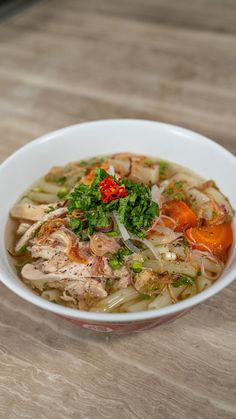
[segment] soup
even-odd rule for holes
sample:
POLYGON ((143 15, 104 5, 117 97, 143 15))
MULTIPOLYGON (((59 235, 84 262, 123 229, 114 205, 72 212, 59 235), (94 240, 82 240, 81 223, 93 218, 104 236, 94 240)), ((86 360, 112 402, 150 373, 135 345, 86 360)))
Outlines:
POLYGON ((14 264, 21 278, 27 286, 43 298, 55 303, 81 310, 105 312, 133 312, 160 308, 190 297, 204 290, 220 277, 225 265, 233 239, 231 223, 234 215, 233 210, 228 200, 217 187, 214 181, 201 178, 187 169, 176 164, 155 158, 127 153, 114 154, 70 163, 63 167, 54 167, 43 177, 29 188, 10 211, 11 229, 13 233, 13 244, 9 249, 14 264))

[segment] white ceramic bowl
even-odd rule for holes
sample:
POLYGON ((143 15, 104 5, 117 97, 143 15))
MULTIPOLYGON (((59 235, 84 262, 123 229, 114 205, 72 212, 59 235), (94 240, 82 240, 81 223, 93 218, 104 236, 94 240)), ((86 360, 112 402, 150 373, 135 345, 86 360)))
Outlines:
POLYGON ((73 160, 79 160, 87 157, 124 151, 146 154, 152 156, 157 156, 186 166, 207 179, 214 179, 220 188, 229 198, 234 208, 236 208, 236 198, 234 182, 236 178, 236 158, 225 149, 209 139, 191 131, 176 126, 144 120, 121 120, 117 119, 91 122, 67 127, 48 134, 29 143, 10 156, 0 167, 0 190, 1 202, 0 225, 0 279, 7 287, 24 299, 46 310, 62 316, 84 327, 104 331, 129 331, 149 328, 181 315, 189 309, 207 299, 220 291, 234 280, 236 276, 236 252, 234 247, 226 268, 221 278, 208 289, 191 298, 170 306, 157 310, 143 312, 122 314, 108 314, 79 311, 57 305, 44 300, 31 292, 17 276, 8 259, 5 243, 5 229, 9 210, 21 193, 23 193, 32 182, 40 177, 54 165, 61 165, 73 160))

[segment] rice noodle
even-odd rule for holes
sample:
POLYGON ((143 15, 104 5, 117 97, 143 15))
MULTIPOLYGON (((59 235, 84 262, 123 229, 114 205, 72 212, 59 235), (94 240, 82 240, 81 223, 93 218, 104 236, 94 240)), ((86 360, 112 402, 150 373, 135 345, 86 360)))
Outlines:
POLYGON ((61 187, 52 183, 52 182, 47 181, 43 178, 41 178, 38 184, 38 187, 42 190, 40 191, 45 192, 51 194, 56 194, 60 191, 61 187))
POLYGON ((225 216, 227 216, 231 219, 233 218, 234 214, 234 212, 231 205, 226 197, 219 191, 215 188, 214 187, 210 187, 205 190, 205 193, 217 203, 219 207, 225 214, 225 216))
POLYGON ((132 234, 132 238, 140 242, 146 246, 152 253, 159 262, 162 263, 161 260, 161 256, 157 248, 152 244, 150 240, 145 239, 141 239, 133 235, 132 234))
POLYGON ((109 312, 115 309, 123 304, 132 300, 135 300, 139 295, 139 293, 132 287, 127 287, 127 288, 119 290, 109 295, 100 301, 97 305, 92 307, 91 311, 98 311, 109 312))
POLYGON ((215 280, 219 277, 222 272, 224 266, 222 262, 219 260, 213 255, 206 252, 202 252, 198 250, 195 250, 190 253, 192 259, 196 262, 201 270, 202 275, 206 277, 208 279, 215 280))
MULTIPOLYGON (((148 306, 152 300, 150 299, 146 300, 144 300, 136 302, 133 303, 133 302, 127 304, 126 307, 124 307, 127 312, 134 312, 143 311, 147 310, 148 306)), ((123 309, 123 306, 122 307, 123 309)))
POLYGON ((161 262, 159 261, 151 260, 148 260, 144 261, 143 266, 150 269, 154 271, 154 272, 161 273, 167 272, 171 274, 183 274, 188 275, 194 278, 197 274, 197 270, 196 266, 192 265, 191 264, 184 261, 168 261, 162 260, 161 262))

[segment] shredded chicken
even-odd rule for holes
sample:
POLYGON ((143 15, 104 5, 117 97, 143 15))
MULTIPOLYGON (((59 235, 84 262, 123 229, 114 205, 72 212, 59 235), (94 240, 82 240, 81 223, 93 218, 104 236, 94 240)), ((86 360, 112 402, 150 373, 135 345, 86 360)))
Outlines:
POLYGON ((47 259, 51 259, 57 255, 59 255, 57 254, 64 251, 64 250, 63 246, 58 245, 54 247, 49 245, 33 244, 29 249, 33 258, 40 258, 47 259))
POLYGON ((25 222, 21 222, 23 223, 20 223, 17 229, 17 234, 21 236, 22 235, 30 228, 31 224, 25 222))
POLYGON ((49 220, 57 217, 67 213, 67 209, 63 207, 51 212, 46 214, 38 221, 32 225, 30 227, 23 235, 20 239, 16 245, 15 249, 17 252, 31 239, 34 234, 39 228, 45 222, 49 220))

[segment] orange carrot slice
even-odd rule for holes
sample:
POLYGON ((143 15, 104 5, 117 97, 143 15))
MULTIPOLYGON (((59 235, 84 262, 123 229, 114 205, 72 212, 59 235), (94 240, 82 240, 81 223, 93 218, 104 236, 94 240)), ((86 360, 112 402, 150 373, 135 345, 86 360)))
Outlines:
POLYGON ((233 240, 233 233, 231 223, 230 222, 217 225, 207 226, 199 228, 193 227, 186 230, 185 235, 186 239, 196 248, 203 251, 209 249, 215 254, 219 255, 226 252, 232 244, 233 240))
MULTIPOLYGON (((197 220, 197 218, 194 212, 188 206, 185 202, 181 201, 175 201, 175 200, 167 203, 163 205, 162 211, 162 215, 163 214, 169 217, 170 217, 176 222, 175 231, 180 231, 185 227, 190 227, 195 225, 197 220)), ((164 224, 168 227, 173 228, 173 223, 172 225, 171 220, 165 219, 163 219, 164 224)))

